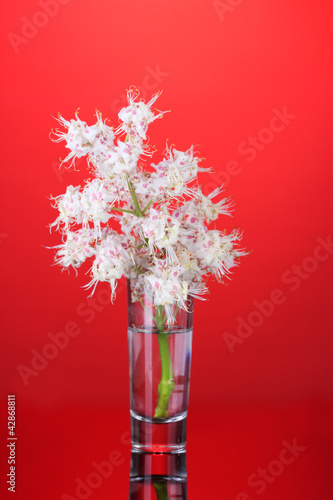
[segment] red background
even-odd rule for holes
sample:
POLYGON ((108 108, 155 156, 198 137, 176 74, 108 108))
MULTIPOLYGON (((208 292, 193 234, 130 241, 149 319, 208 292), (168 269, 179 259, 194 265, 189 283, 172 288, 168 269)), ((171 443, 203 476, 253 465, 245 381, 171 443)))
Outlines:
POLYGON ((150 127, 150 139, 161 155, 167 139, 183 150, 195 143, 207 166, 213 165, 218 174, 202 176, 201 182, 208 191, 224 181, 228 193, 237 201, 235 221, 221 221, 219 227, 238 225, 244 229, 244 245, 253 252, 243 261, 227 288, 212 282, 209 302, 196 304, 191 389, 188 428, 188 498, 248 499, 331 499, 333 450, 332 417, 332 249, 314 255, 315 249, 332 234, 331 166, 332 4, 327 0, 318 3, 278 0, 174 1, 105 1, 69 0, 48 4, 48 14, 41 15, 43 1, 21 0, 2 6, 1 25, 2 82, 1 156, 2 160, 0 250, 2 269, 0 444, 0 490, 7 497, 6 401, 8 392, 17 395, 17 499, 60 500, 65 492, 75 497, 75 478, 85 479, 93 470, 91 463, 105 460, 112 450, 119 450, 125 460, 90 496, 91 500, 128 498, 129 450, 125 432, 129 430, 129 409, 126 325, 126 294, 120 290, 115 306, 105 305, 105 292, 97 292, 97 310, 81 315, 90 305, 83 286, 89 278, 82 273, 76 278, 51 266, 53 253, 44 247, 60 243, 58 234, 50 235, 47 226, 57 216, 47 197, 64 193, 67 184, 79 185, 87 175, 82 164, 78 173, 57 170, 58 159, 65 156, 64 144, 52 144, 48 136, 58 112, 70 120, 79 106, 81 118, 92 124, 96 107, 115 124, 125 91, 132 83, 140 88, 143 98, 163 89, 157 108, 173 110, 150 127), (50 341, 49 335, 64 331, 74 321, 81 332, 42 369, 24 380, 17 369, 21 365, 31 368, 34 348, 40 353, 50 341), (247 483, 249 476, 278 458, 285 442, 294 442, 306 449, 259 493, 247 483), (269 317, 256 314, 258 303, 278 297, 282 304, 266 305, 269 317), (294 115, 284 122, 271 122, 276 111, 294 115), (257 149, 245 153, 250 137, 259 137, 257 149), (240 319, 257 325, 237 333, 240 319), (225 332, 238 337, 238 342, 228 349, 225 332))

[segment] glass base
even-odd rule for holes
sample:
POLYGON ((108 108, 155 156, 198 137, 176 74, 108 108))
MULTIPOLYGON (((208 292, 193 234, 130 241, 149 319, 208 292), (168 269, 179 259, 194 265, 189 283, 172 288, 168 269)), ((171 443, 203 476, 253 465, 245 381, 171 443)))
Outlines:
POLYGON ((131 410, 131 443, 133 448, 143 452, 160 453, 176 453, 181 450, 184 450, 186 445, 186 432, 187 412, 168 419, 157 419, 145 418, 137 414, 131 410))

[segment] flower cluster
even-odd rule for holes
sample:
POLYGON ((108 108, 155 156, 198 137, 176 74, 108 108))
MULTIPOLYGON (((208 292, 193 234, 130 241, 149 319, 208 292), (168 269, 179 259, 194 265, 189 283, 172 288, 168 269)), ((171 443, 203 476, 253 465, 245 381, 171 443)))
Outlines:
POLYGON ((205 282, 206 276, 213 274, 220 282, 239 261, 239 257, 245 255, 246 251, 238 247, 242 235, 240 231, 235 229, 230 234, 209 228, 209 224, 217 219, 220 214, 229 215, 233 205, 229 198, 221 198, 222 188, 218 188, 207 196, 203 194, 197 180, 198 172, 206 170, 199 166, 200 158, 195 155, 193 147, 184 152, 167 147, 164 159, 156 165, 152 163, 149 170, 142 169, 143 159, 151 156, 152 152, 147 143, 147 130, 149 124, 164 114, 152 108, 159 94, 155 95, 148 103, 138 99, 138 95, 132 88, 128 93, 128 105, 119 112, 120 125, 115 129, 106 124, 98 112, 96 124, 89 126, 76 115, 74 120, 68 121, 60 116, 58 120, 66 131, 55 131, 55 141, 65 141, 70 152, 63 162, 71 161, 70 166, 75 165, 75 158, 86 157, 95 177, 83 186, 68 186, 66 193, 53 199, 60 216, 50 225, 63 233, 63 244, 56 246, 56 262, 64 268, 77 268, 88 259, 93 259, 90 284, 86 285, 94 290, 99 281, 110 282, 113 301, 118 280, 123 276, 136 280, 132 291, 137 301, 147 289, 152 294, 155 306, 164 306, 170 324, 174 320, 170 308, 175 304, 185 309, 188 296, 200 298, 208 291, 205 282), (112 227, 112 221, 117 221, 120 232, 116 232, 112 227))

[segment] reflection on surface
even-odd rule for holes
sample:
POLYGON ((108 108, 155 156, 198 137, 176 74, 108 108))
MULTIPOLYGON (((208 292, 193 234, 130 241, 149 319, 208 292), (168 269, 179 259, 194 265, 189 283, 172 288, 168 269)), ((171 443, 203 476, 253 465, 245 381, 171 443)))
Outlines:
POLYGON ((131 456, 131 462, 129 492, 129 500, 187 500, 187 481, 186 458, 186 452, 162 454, 163 453, 145 453, 132 451, 131 456))
POLYGON ((187 479, 177 480, 165 477, 147 478, 148 477, 140 479, 130 479, 129 500, 171 500, 175 499, 180 500, 187 500, 187 479))

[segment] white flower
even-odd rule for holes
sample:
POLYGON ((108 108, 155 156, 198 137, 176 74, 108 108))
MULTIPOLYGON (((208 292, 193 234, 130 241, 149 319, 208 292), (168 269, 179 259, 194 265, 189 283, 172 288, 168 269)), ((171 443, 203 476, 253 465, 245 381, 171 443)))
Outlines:
POLYGON ((198 171, 204 171, 208 169, 198 167, 199 158, 194 156, 194 151, 192 147, 184 153, 173 148, 166 148, 166 158, 156 165, 152 164, 156 171, 152 176, 154 178, 156 186, 159 191, 166 191, 166 193, 169 197, 173 197, 185 195, 192 197, 196 197, 196 191, 192 188, 190 188, 186 185, 196 178, 198 171))
POLYGON ((211 222, 217 219, 220 214, 231 215, 231 212, 233 205, 231 198, 224 198, 215 204, 211 200, 222 193, 223 187, 217 188, 207 196, 203 195, 200 188, 195 189, 195 198, 184 203, 177 211, 177 220, 185 220, 187 224, 196 226, 200 223, 211 222))
POLYGON ((216 230, 212 230, 200 235, 196 242, 196 253, 206 271, 207 272, 215 274, 216 278, 220 279, 227 275, 232 267, 238 266, 238 257, 245 254, 245 250, 234 250, 234 246, 241 238, 241 233, 235 230, 230 234, 223 234, 216 230))
POLYGON ((115 201, 115 197, 106 189, 104 182, 99 179, 93 179, 91 183, 87 183, 81 195, 81 202, 82 218, 83 224, 87 226, 89 221, 93 222, 97 232, 99 235, 101 232, 101 223, 106 223, 112 215, 108 211, 109 206, 115 201))
POLYGON ((59 215, 57 219, 49 226, 51 227, 56 226, 57 229, 59 229, 60 224, 64 222, 65 229, 68 229, 70 224, 74 222, 78 224, 82 222, 81 195, 80 190, 80 186, 74 187, 71 185, 69 185, 66 190, 65 194, 52 199, 56 200, 55 206, 59 211, 59 215))
POLYGON ((149 214, 144 220, 141 225, 143 232, 145 238, 147 238, 148 242, 151 252, 153 252, 155 247, 159 241, 160 241, 165 237, 166 233, 167 219, 165 215, 159 211, 154 209, 151 209, 149 214))
POLYGON ((146 282, 151 288, 153 295, 155 306, 164 306, 167 316, 167 321, 169 325, 175 322, 175 316, 172 312, 171 306, 175 304, 184 309, 186 308, 186 301, 188 297, 188 283, 179 280, 171 275, 170 277, 157 277, 154 273, 144 275, 146 282))
POLYGON ((200 202, 201 210, 208 223, 209 222, 216 220, 220 214, 227 215, 231 215, 231 211, 233 208, 233 203, 230 197, 223 198, 219 202, 215 203, 212 202, 212 199, 220 195, 223 190, 223 186, 217 188, 209 194, 205 196, 201 193, 200 202))
POLYGON ((112 292, 111 299, 113 300, 115 296, 115 290, 117 286, 116 280, 120 279, 125 272, 131 255, 126 250, 126 242, 123 242, 120 236, 115 233, 111 233, 106 236, 96 248, 96 256, 91 270, 92 276, 92 280, 87 286, 87 288, 93 287, 93 293, 99 281, 106 281, 110 283, 112 292))
POLYGON ((86 155, 90 151, 89 145, 84 132, 87 126, 86 122, 81 121, 78 116, 78 112, 75 113, 75 119, 68 121, 59 114, 58 122, 67 129, 67 133, 56 130, 53 134, 58 138, 54 140, 53 138, 54 142, 66 141, 66 146, 71 151, 63 161, 64 162, 72 160, 76 157, 80 158, 81 157, 86 155))
POLYGON ((56 255, 56 263, 66 268, 71 266, 75 268, 80 267, 83 262, 94 255, 95 251, 93 244, 94 238, 94 232, 88 229, 82 229, 75 232, 68 231, 66 235, 66 241, 62 244, 54 248, 59 248, 56 255))
MULTIPOLYGON (((169 157, 172 162, 174 168, 177 168, 181 174, 185 182, 188 182, 192 180, 197 177, 199 157, 194 157, 194 151, 192 146, 190 149, 185 152, 182 152, 175 149, 169 149, 169 157)), ((205 170, 204 168, 199 170, 205 170)))
POLYGON ((200 298, 207 292, 205 280, 207 275, 212 274, 219 280, 228 275, 247 251, 238 248, 242 235, 237 229, 229 234, 209 228, 208 224, 217 219, 219 215, 230 215, 232 204, 229 197, 213 202, 222 192, 222 186, 205 196, 197 182, 198 172, 208 170, 199 167, 200 158, 194 155, 193 146, 184 152, 167 147, 164 157, 158 164, 152 164, 146 168, 147 157, 151 156, 152 150, 145 141, 148 125, 164 114, 151 110, 159 92, 147 103, 137 100, 138 96, 132 89, 128 93, 129 105, 118 113, 122 123, 115 131, 103 121, 99 112, 95 125, 89 126, 79 119, 77 113, 74 120, 68 121, 60 116, 59 121, 65 128, 67 132, 56 132, 57 141, 64 140, 70 152, 65 160, 73 162, 76 157, 86 156, 91 173, 95 176, 86 182, 83 188, 68 186, 65 194, 52 199, 59 212, 57 219, 50 225, 63 233, 63 244, 56 246, 56 262, 65 268, 73 267, 77 269, 87 259, 92 259, 90 286, 93 293, 99 281, 110 282, 113 301, 118 280, 122 277, 136 278, 132 293, 133 300, 140 300, 147 291, 152 295, 155 306, 164 306, 168 324, 175 322, 176 306, 184 309, 189 296, 200 298), (120 141, 117 135, 127 132, 125 141, 120 141))
POLYGON ((79 119, 77 111, 75 114, 75 119, 68 121, 59 114, 58 122, 67 129, 67 132, 62 132, 57 129, 54 133, 55 137, 54 142, 66 141, 66 147, 71 151, 63 161, 63 163, 72 160, 72 164, 75 158, 75 157, 80 158, 88 154, 94 165, 107 155, 107 152, 113 142, 115 135, 112 128, 108 126, 103 122, 101 114, 97 112, 97 120, 96 125, 88 126, 87 123, 79 119))
POLYGON ((177 257, 172 246, 177 242, 180 224, 178 221, 172 219, 161 211, 150 209, 149 215, 145 219, 141 226, 143 230, 144 237, 148 240, 148 244, 151 252, 153 253, 155 248, 166 251, 167 259, 173 261, 177 261, 177 257))
POLYGON ((98 119, 95 125, 86 128, 85 133, 85 137, 87 142, 90 146, 89 151, 89 161, 98 169, 102 166, 104 161, 108 158, 111 151, 114 143, 115 135, 113 129, 107 125, 103 122, 101 114, 97 114, 98 119))
POLYGON ((202 272, 199 266, 198 260, 196 256, 188 249, 184 245, 179 245, 176 252, 179 264, 181 266, 183 279, 189 282, 193 281, 193 279, 199 277, 202 272))
POLYGON ((119 118, 123 123, 119 128, 120 130, 124 131, 128 134, 133 135, 137 134, 141 139, 146 139, 146 134, 149 124, 158 118, 162 117, 163 113, 159 112, 156 116, 151 109, 151 107, 159 96, 160 93, 155 94, 151 100, 147 104, 143 101, 136 101, 138 94, 130 90, 127 95, 129 106, 122 109, 118 114, 119 118))

